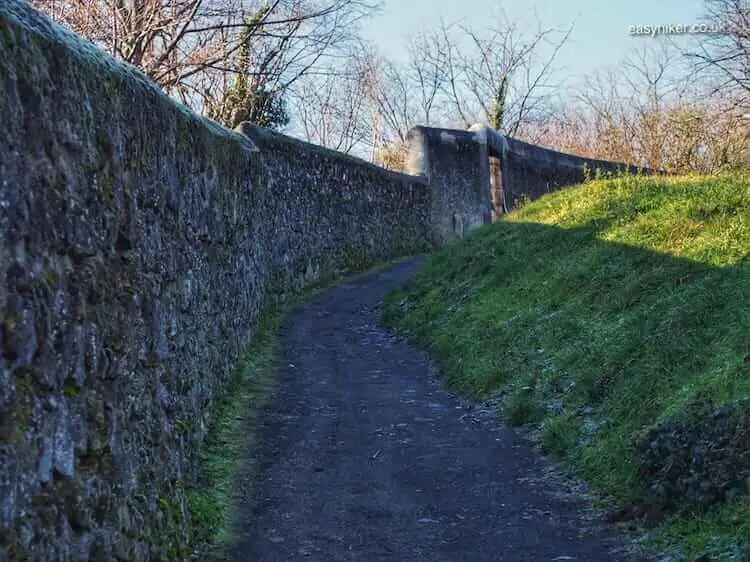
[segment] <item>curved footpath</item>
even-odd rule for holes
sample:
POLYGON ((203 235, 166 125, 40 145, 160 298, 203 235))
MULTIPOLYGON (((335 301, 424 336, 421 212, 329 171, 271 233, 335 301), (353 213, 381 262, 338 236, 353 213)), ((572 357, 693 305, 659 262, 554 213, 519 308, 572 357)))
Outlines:
POLYGON ((550 463, 540 458, 521 437, 442 389, 435 380, 435 368, 426 355, 392 336, 379 322, 379 306, 386 292, 407 281, 419 262, 414 260, 359 277, 329 290, 288 315, 282 324, 278 391, 263 414, 253 492, 241 505, 242 535, 231 559, 250 562, 301 560, 326 561, 605 561, 628 560, 604 525, 596 521, 586 503, 549 478, 550 463))

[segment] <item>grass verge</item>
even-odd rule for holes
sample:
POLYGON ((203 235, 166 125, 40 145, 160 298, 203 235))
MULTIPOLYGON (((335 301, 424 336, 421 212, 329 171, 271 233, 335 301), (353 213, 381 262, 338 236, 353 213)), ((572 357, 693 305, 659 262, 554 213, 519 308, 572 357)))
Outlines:
POLYGON ((732 561, 750 549, 748 483, 732 481, 738 474, 750 474, 750 444, 744 435, 728 438, 733 457, 727 462, 709 429, 718 409, 750 395, 750 177, 739 173, 708 177, 624 177, 595 181, 549 195, 433 254, 408 285, 387 297, 383 319, 432 353, 441 364, 443 376, 452 388, 480 398, 502 393, 507 417, 511 423, 532 425, 543 448, 567 461, 567 466, 620 506, 634 506, 634 513, 658 525, 650 543, 656 550, 672 552, 675 559, 693 560, 701 554, 732 561), (667 438, 657 452, 647 439, 639 451, 636 436, 665 426, 689 445, 685 456, 667 438), (685 466, 664 464, 657 471, 645 472, 644 456, 684 460, 685 466), (691 471, 709 475, 703 480, 690 479, 691 471))
POLYGON ((204 445, 199 455, 199 485, 188 494, 188 505, 192 528, 199 551, 198 556, 199 560, 224 560, 234 541, 234 523, 235 487, 240 470, 245 465, 254 435, 247 428, 252 427, 273 389, 273 371, 278 340, 278 329, 282 315, 280 309, 272 309, 262 315, 253 339, 243 355, 231 380, 214 407, 212 419, 204 445))

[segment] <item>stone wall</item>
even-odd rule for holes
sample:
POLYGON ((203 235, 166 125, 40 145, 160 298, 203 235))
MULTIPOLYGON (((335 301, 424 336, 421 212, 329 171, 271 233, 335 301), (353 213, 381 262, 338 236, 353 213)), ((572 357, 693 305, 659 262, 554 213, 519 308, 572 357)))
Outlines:
POLYGON ((184 493, 193 480, 195 455, 204 438, 211 409, 270 296, 299 288, 312 280, 362 268, 377 261, 425 251, 431 244, 429 189, 425 179, 391 173, 364 162, 251 128, 242 129, 254 140, 200 118, 171 101, 132 67, 123 66, 16 0, 2 0, 0 10, 0 276, 0 560, 177 560, 185 555, 190 541, 184 493))
POLYGON ((534 200, 561 187, 580 183, 595 176, 598 170, 601 174, 626 172, 637 173, 637 168, 621 163, 599 160, 563 153, 508 137, 505 137, 507 148, 501 159, 502 186, 505 197, 506 211, 516 207, 524 197, 534 200))
POLYGON ((244 122, 238 129, 250 138, 259 149, 270 191, 275 194, 273 214, 282 226, 276 233, 269 258, 273 285, 282 291, 298 289, 308 281, 317 280, 321 271, 334 275, 391 259, 395 255, 403 255, 426 250, 430 247, 431 229, 429 212, 430 192, 426 178, 396 173, 341 153, 308 143, 244 122))
POLYGON ((430 219, 435 243, 441 245, 481 225, 491 221, 491 202, 487 144, 479 141, 474 132, 418 126, 408 133, 409 155, 406 172, 424 176, 429 182, 431 195, 430 206, 430 219))
POLYGON ((516 208, 523 199, 534 199, 561 187, 580 183, 598 173, 654 173, 621 163, 592 159, 563 153, 507 137, 484 125, 474 125, 467 131, 417 126, 410 131, 407 139, 409 147, 407 173, 425 176, 430 187, 430 218, 435 243, 441 245, 466 232, 498 218, 504 213, 516 208))
POLYGON ((628 164, 594 159, 563 153, 508 137, 488 127, 481 125, 475 125, 470 130, 475 133, 476 142, 487 146, 488 155, 499 159, 500 163, 500 198, 503 208, 497 210, 500 214, 515 209, 524 198, 533 200, 561 187, 582 183, 584 180, 595 177, 597 173, 603 174, 628 173, 654 173, 650 170, 644 170, 628 164))

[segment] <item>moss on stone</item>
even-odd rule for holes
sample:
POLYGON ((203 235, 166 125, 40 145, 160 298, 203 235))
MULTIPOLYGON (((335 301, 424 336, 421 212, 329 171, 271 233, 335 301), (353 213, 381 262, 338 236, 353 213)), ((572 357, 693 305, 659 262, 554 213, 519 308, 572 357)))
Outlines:
POLYGON ((0 418, 0 443, 13 444, 22 442, 28 433, 30 426, 30 413, 28 405, 24 399, 17 398, 15 400, 0 418))
POLYGON ((63 393, 66 397, 71 398, 75 398, 81 395, 81 389, 73 384, 69 383, 64 386, 63 393))
POLYGON ((106 207, 111 210, 115 210, 114 197, 114 180, 109 173, 104 173, 100 179, 100 184, 102 196, 102 199, 106 207))
POLYGON ((15 385, 16 392, 26 394, 33 394, 36 389, 33 380, 32 372, 30 368, 22 367, 23 368, 18 368, 13 371, 14 387, 15 385))
POLYGON ((49 287, 53 287, 57 286, 60 282, 60 278, 58 273, 52 270, 48 270, 45 275, 45 279, 49 287))
POLYGON ((176 430, 178 434, 183 435, 187 434, 191 430, 192 424, 188 421, 180 418, 176 418, 174 425, 176 430))
POLYGON ((346 271, 355 271, 364 269, 372 264, 372 260, 368 258, 363 250, 353 246, 345 246, 342 251, 342 264, 346 271))
POLYGON ((33 397, 28 394, 23 395, 17 395, 10 409, 10 414, 0 428, 0 438, 11 444, 23 442, 27 437, 31 428, 32 416, 33 397))

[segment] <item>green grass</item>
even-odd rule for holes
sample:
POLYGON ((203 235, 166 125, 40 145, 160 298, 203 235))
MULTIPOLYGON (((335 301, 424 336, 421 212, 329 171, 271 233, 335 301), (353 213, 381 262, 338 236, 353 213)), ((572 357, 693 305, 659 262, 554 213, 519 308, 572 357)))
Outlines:
POLYGON ((206 441, 199 455, 200 478, 198 486, 188 494, 188 504, 195 541, 201 549, 201 559, 224 560, 227 549, 231 547, 235 539, 235 491, 240 469, 249 464, 248 455, 251 449, 253 436, 248 432, 270 394, 273 387, 273 374, 278 328, 281 315, 278 310, 272 310, 262 316, 255 334, 229 384, 214 407, 206 441))
POLYGON ((744 560, 741 555, 746 554, 750 533, 750 502, 739 500, 715 510, 709 514, 690 517, 675 518, 666 522, 652 541, 654 548, 677 557, 682 556, 692 561, 698 556, 706 555, 712 560, 744 560))
MULTIPOLYGON (((596 181, 551 194, 435 253, 406 287, 388 296, 383 317, 429 351, 440 361, 445 380, 453 388, 478 398, 505 392, 507 418, 515 424, 534 423, 543 448, 567 460, 569 467, 606 495, 624 505, 638 500, 640 492, 636 463, 627 443, 636 430, 679 413, 703 396, 722 404, 750 393, 750 175, 728 174, 712 177, 624 177, 596 181), (594 422, 598 430, 585 434, 584 421, 594 422)), ((730 509, 671 521, 662 528, 657 548, 678 547, 688 556, 708 550, 715 552, 750 549, 750 534, 736 533, 729 522, 735 514, 749 514, 750 502, 746 497, 730 509)))

